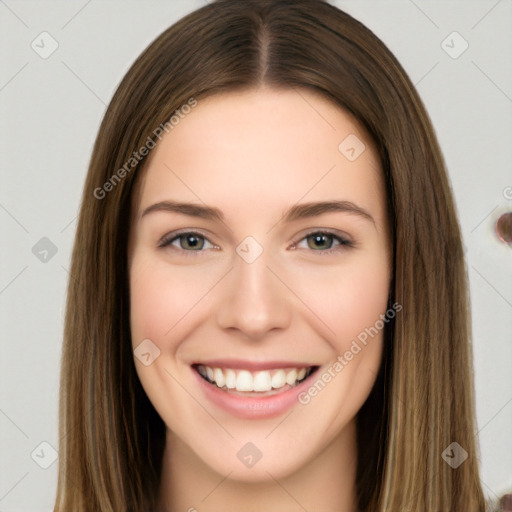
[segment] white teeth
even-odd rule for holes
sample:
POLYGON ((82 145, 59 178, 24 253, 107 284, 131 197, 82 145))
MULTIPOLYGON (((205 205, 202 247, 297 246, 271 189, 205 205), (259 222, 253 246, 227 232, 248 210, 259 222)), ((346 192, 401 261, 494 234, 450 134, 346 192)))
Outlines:
POLYGON ((225 384, 225 378, 223 373, 221 369, 219 368, 215 368, 213 372, 213 379, 210 379, 215 381, 219 387, 223 387, 225 384))
POLYGON ((286 382, 290 385, 292 385, 296 382, 297 378, 297 372, 296 370, 292 370, 287 374, 286 378, 286 382))
POLYGON ((254 391, 264 392, 265 391, 270 391, 272 388, 272 380, 268 371, 260 371, 254 375, 253 380, 252 386, 254 391))
POLYGON ((272 386, 275 390, 276 389, 283 387, 286 383, 286 374, 284 370, 278 370, 273 376, 271 382, 272 382, 272 386))
POLYGON ((298 381, 302 381, 305 377, 311 373, 311 368, 289 369, 281 369, 266 371, 267 370, 252 372, 245 370, 222 369, 217 367, 213 368, 205 365, 199 365, 197 368, 198 372, 220 388, 235 389, 242 392, 264 392, 282 388, 287 385, 292 386, 296 385, 298 381))
POLYGON ((234 370, 230 369, 226 370, 224 374, 225 376, 225 384, 228 389, 234 389, 236 386, 236 374, 234 370))
POLYGON ((236 381, 236 391, 253 391, 253 380, 252 376, 250 372, 245 370, 239 371, 236 381))

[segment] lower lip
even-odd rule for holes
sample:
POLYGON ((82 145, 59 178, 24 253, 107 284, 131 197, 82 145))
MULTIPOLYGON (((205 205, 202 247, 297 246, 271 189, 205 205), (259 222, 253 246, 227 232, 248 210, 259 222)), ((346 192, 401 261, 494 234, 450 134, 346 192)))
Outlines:
POLYGON ((208 382, 200 376, 198 372, 192 369, 206 398, 216 405, 229 413, 241 418, 248 419, 259 419, 276 417, 288 410, 298 401, 298 395, 310 386, 310 377, 316 373, 315 371, 305 380, 298 385, 286 391, 273 395, 260 397, 250 396, 245 397, 241 395, 222 390, 215 385, 208 382))

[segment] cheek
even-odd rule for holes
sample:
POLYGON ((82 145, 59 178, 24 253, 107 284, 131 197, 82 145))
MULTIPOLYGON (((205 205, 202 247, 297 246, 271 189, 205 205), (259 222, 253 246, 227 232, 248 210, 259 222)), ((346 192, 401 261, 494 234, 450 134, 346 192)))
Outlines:
POLYGON ((135 347, 142 339, 149 338, 162 348, 159 343, 163 338, 163 334, 172 326, 171 322, 172 318, 168 317, 169 311, 173 310, 173 302, 176 302, 176 289, 171 290, 158 277, 158 273, 151 269, 146 269, 136 277, 136 279, 131 278, 130 295, 130 316, 132 339, 132 343, 135 347))
POLYGON ((177 268, 172 271, 170 266, 143 255, 135 255, 130 272, 130 315, 132 342, 134 346, 143 339, 148 338, 152 340, 162 349, 172 349, 174 337, 169 334, 175 328, 206 292, 205 280, 196 272, 190 272, 185 267, 177 268))
MULTIPOLYGON (((299 398, 299 402, 304 406, 305 414, 317 418, 319 424, 330 426, 323 433, 326 439, 331 439, 355 416, 367 398, 374 384, 381 363, 383 346, 383 334, 386 322, 381 321, 387 310, 390 280, 390 273, 387 260, 380 255, 351 261, 350 265, 336 267, 326 276, 317 275, 318 279, 307 280, 310 286, 302 285, 302 291, 310 306, 330 329, 323 331, 326 341, 331 345, 333 357, 330 363, 320 370, 310 387, 299 398)), ((316 433, 316 426, 305 421, 303 427, 309 430, 312 436, 316 433)), ((389 318, 393 318, 395 314, 393 310, 389 318)))
POLYGON ((180 331, 186 322, 180 322, 197 301, 200 290, 195 293, 194 277, 181 268, 170 272, 170 266, 141 251, 134 254, 130 270, 130 324, 132 344, 134 350, 136 371, 147 396, 164 421, 170 425, 172 421, 172 413, 169 403, 179 410, 187 405, 187 397, 173 379, 176 369, 170 362, 175 355, 184 332, 180 331), (144 351, 156 355, 155 348, 144 340, 149 340, 161 351, 149 365, 145 365, 143 359, 137 360, 137 352, 142 353, 136 348, 144 341, 144 351), (179 333, 173 336, 174 332, 179 333))
POLYGON ((348 350, 352 341, 367 329, 374 326, 386 312, 388 301, 390 278, 390 272, 386 261, 382 256, 376 257, 355 258, 346 264, 335 265, 327 272, 323 269, 303 274, 296 282, 298 294, 304 301, 310 310, 317 315, 317 325, 323 324, 322 333, 339 355, 348 350))
POLYGON ((366 330, 374 326, 380 319, 380 315, 385 314, 388 302, 390 280, 386 267, 377 265, 355 270, 345 280, 348 289, 343 293, 338 312, 338 327, 343 333, 343 339, 355 339, 366 330))

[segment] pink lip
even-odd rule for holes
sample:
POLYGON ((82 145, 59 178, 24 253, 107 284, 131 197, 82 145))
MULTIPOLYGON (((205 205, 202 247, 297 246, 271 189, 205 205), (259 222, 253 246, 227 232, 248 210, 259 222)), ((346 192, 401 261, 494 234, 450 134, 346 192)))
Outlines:
MULTIPOLYGON (((283 413, 297 403, 299 394, 310 386, 310 381, 309 377, 298 385, 285 391, 269 396, 258 397, 252 396, 243 396, 227 391, 222 390, 215 385, 211 384, 201 377, 197 371, 191 368, 205 397, 215 405, 235 416, 245 419, 262 419, 275 417, 283 413)), ((282 365, 277 368, 295 367, 293 362, 291 365, 287 362, 285 366, 282 365)), ((263 368, 267 369, 270 367, 261 365, 256 369, 263 368)), ((232 365, 227 367, 234 368, 232 365)))
POLYGON ((315 365, 310 363, 306 364, 298 362, 282 361, 252 361, 237 359, 216 359, 212 360, 196 361, 195 364, 208 366, 214 368, 245 369, 249 371, 267 370, 278 369, 295 368, 299 369, 304 368, 308 368, 315 365))

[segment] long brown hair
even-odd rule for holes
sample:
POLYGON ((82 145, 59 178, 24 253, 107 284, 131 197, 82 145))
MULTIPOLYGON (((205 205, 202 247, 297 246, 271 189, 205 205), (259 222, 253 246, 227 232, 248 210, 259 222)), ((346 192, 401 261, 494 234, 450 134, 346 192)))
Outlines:
POLYGON ((155 509, 166 427, 146 396, 135 372, 129 326, 129 288, 127 268, 127 241, 133 188, 148 159, 133 152, 158 140, 155 131, 183 105, 218 93, 267 86, 275 88, 306 88, 319 93, 356 117, 371 135, 382 160, 394 251, 394 276, 390 300, 403 306, 387 333, 382 368, 370 396, 358 414, 358 454, 357 490, 360 512, 483 511, 485 504, 478 474, 467 285, 461 238, 444 162, 429 117, 407 74, 387 48, 369 29, 339 9, 322 0, 218 0, 187 15, 160 35, 138 58, 120 84, 106 112, 96 140, 85 185, 70 272, 61 375, 59 479, 55 512, 145 512, 155 509), (469 456, 457 469, 446 462, 443 453, 455 441, 469 456))

